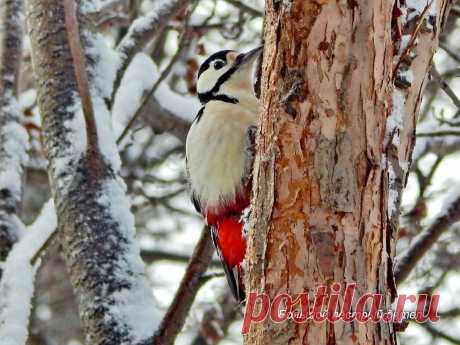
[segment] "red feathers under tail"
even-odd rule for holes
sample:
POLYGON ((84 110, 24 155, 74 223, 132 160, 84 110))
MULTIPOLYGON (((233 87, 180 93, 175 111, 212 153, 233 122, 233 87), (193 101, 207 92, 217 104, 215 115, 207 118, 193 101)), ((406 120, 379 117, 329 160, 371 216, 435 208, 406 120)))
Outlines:
POLYGON ((241 264, 244 259, 246 248, 246 242, 242 235, 243 223, 236 217, 229 216, 218 221, 216 225, 212 226, 212 230, 211 232, 214 245, 223 264, 227 279, 233 294, 237 300, 241 302, 245 300, 245 294, 241 264))

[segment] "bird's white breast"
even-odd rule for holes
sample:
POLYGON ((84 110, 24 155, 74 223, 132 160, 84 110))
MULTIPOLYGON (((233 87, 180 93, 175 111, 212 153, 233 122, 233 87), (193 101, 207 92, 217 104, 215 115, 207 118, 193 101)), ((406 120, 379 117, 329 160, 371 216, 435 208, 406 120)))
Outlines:
POLYGON ((220 206, 227 202, 232 202, 242 186, 242 181, 245 173, 248 156, 246 148, 247 144, 247 131, 249 127, 256 124, 257 110, 245 106, 213 101, 207 104, 199 121, 192 125, 187 138, 186 146, 188 170, 192 191, 199 200, 202 206, 209 209, 220 206))

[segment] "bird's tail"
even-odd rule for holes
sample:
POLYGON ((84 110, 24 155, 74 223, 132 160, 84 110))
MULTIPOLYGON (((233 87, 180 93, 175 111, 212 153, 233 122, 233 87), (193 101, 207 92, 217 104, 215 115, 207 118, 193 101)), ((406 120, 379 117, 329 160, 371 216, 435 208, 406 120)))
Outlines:
POLYGON ((223 265, 229 285, 235 298, 242 303, 245 299, 245 292, 243 278, 243 273, 241 265, 245 255, 246 247, 246 242, 243 236, 243 223, 237 217, 227 217, 218 222, 215 226, 212 227, 212 237, 214 245, 223 265))

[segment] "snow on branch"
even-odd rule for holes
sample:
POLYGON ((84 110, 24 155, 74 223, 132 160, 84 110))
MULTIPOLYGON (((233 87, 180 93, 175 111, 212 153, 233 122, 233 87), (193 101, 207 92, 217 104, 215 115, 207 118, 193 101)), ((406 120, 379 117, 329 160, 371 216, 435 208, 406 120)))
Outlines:
MULTIPOLYGON (((73 289, 78 301, 81 321, 87 342, 92 345, 111 344, 137 345, 147 343, 159 322, 159 312, 154 301, 151 287, 145 275, 145 269, 135 237, 134 217, 130 210, 130 202, 126 195, 126 187, 119 174, 121 164, 111 124, 110 114, 105 102, 110 96, 116 72, 117 57, 106 45, 103 36, 87 28, 84 21, 79 21, 82 47, 86 58, 88 79, 97 132, 97 152, 86 148, 85 123, 64 22, 64 9, 61 0, 30 0, 28 16, 34 68, 37 79, 38 103, 43 121, 43 135, 50 167, 50 180, 60 226, 59 237, 73 289)), ((90 6, 88 0, 83 6, 90 6)))
POLYGON ((133 60, 127 70, 116 96, 114 106, 112 120, 118 138, 126 127, 130 120, 137 114, 145 119, 144 121, 152 124, 152 128, 157 132, 166 131, 168 126, 175 129, 174 131, 181 141, 185 142, 185 136, 192 120, 200 108, 200 104, 196 98, 177 94, 168 87, 167 83, 161 82, 158 85, 157 82, 161 76, 156 66, 150 57, 140 52, 133 60), (143 94, 154 87, 156 86, 153 96, 142 102, 143 94))
POLYGON ((146 44, 150 42, 154 36, 162 31, 169 21, 178 11, 186 6, 191 0, 156 0, 154 3, 154 7, 147 16, 138 18, 133 22, 126 35, 118 45, 117 50, 120 54, 121 60, 117 72, 112 96, 110 98, 112 102, 122 79, 125 71, 136 54, 142 50, 146 44))
POLYGON ((27 160, 28 134, 19 122, 19 110, 16 97, 22 43, 23 24, 22 1, 15 1, 1 1, 0 6, 0 242, 4 244, 0 250, 0 262, 4 259, 8 251, 21 234, 23 226, 16 215, 21 200, 23 167, 27 160))
POLYGON ((16 243, 8 256, 6 261, 3 265, 3 276, 0 285, 0 337, 2 345, 24 345, 28 337, 28 325, 30 316, 31 304, 31 300, 33 296, 35 275, 41 260, 38 259, 38 254, 50 238, 57 227, 57 220, 53 202, 49 201, 44 206, 40 214, 32 225, 28 227, 20 241, 16 243))
POLYGON ((418 112, 421 100, 421 93, 426 83, 426 77, 429 71, 425 61, 430 60, 438 42, 438 38, 446 11, 446 5, 442 5, 443 1, 435 0, 408 0, 403 3, 396 2, 397 9, 394 20, 395 48, 393 77, 394 87, 392 102, 392 110, 386 121, 385 150, 382 166, 386 167, 388 171, 387 181, 388 195, 388 219, 395 226, 398 221, 398 213, 402 187, 404 185, 411 161, 411 150, 403 152, 400 148, 400 138, 414 137, 415 127, 413 122, 408 120, 407 114, 418 112))

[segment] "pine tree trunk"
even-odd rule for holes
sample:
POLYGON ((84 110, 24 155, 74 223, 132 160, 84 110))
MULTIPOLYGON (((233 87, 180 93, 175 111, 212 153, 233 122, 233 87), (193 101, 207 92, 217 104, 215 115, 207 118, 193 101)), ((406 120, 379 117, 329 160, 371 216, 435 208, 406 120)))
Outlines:
MULTIPOLYGON (((254 175, 253 206, 248 244, 246 284, 248 292, 267 293, 271 299, 282 292, 294 296, 303 292, 313 293, 318 284, 357 283, 356 294, 377 293, 383 295, 382 308, 387 310, 397 294, 392 272, 401 192, 404 184, 414 142, 416 117, 440 31, 448 11, 449 0, 434 0, 430 9, 410 10, 412 0, 403 6, 388 0, 354 0, 350 1, 304 0, 282 1, 268 0, 265 22, 265 52, 262 74, 262 95, 263 105, 254 175)), ((395 344, 394 324, 381 322, 377 323, 313 322, 296 323, 290 320, 276 324, 268 320, 252 325, 244 344, 395 344)))

